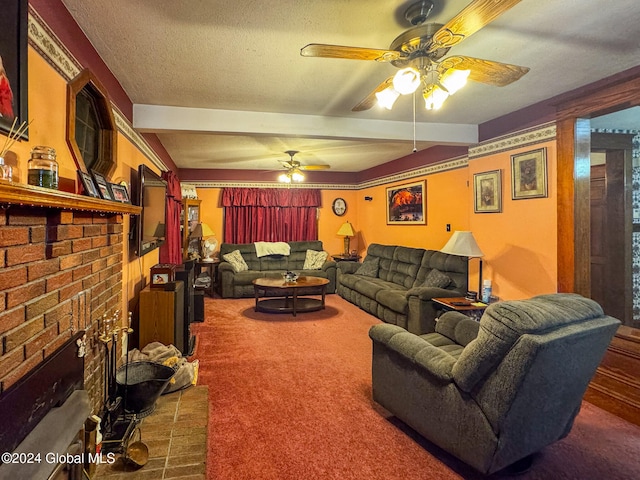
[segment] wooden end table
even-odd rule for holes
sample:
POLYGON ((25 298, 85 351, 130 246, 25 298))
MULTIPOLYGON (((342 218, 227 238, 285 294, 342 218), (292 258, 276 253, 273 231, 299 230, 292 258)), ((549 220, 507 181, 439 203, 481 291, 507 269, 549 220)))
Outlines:
POLYGON ((488 305, 482 302, 477 302, 471 301, 463 297, 439 297, 431 299, 441 310, 448 311, 456 311, 464 314, 476 320, 479 320, 488 305))
POLYGON ((360 255, 355 255, 338 254, 334 255, 331 255, 335 262, 336 261, 342 261, 357 262, 359 261, 361 257, 360 255))
POLYGON ((281 278, 260 278, 253 280, 255 296, 255 312, 261 311, 268 313, 292 313, 294 317, 300 312, 307 312, 320 310, 325 308, 325 300, 326 286, 330 282, 326 278, 307 276, 301 276, 294 282, 288 282, 281 278), (320 295, 321 299, 308 297, 308 295, 320 295), (273 298, 262 298, 264 297, 275 297, 273 298))

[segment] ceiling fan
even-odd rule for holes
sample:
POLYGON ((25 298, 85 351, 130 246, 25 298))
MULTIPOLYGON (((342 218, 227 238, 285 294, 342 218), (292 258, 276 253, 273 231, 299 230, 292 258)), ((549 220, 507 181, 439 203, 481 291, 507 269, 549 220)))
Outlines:
POLYGON ((452 56, 444 58, 451 48, 488 24, 521 0, 474 0, 444 25, 425 22, 433 6, 430 0, 421 0, 407 7, 405 18, 414 26, 401 34, 392 42, 388 50, 324 44, 309 44, 301 49, 301 56, 363 60, 371 60, 390 63, 400 69, 394 76, 389 77, 351 110, 362 111, 372 108, 376 102, 390 110, 400 95, 413 93, 422 85, 426 110, 438 109, 450 95, 462 88, 468 79, 495 86, 505 86, 517 80, 528 72, 529 68, 466 56, 452 56))
POLYGON ((285 183, 298 182, 302 182, 305 178, 302 172, 304 170, 325 170, 331 167, 328 165, 303 165, 298 161, 293 159, 295 154, 299 153, 299 151, 293 150, 289 150, 284 152, 290 156, 290 160, 281 160, 281 162, 287 171, 282 173, 278 178, 279 181, 285 183))

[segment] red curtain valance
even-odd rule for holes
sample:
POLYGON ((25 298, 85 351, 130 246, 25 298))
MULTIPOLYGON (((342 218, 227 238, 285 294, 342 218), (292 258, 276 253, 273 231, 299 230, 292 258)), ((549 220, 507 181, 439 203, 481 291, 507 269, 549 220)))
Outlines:
POLYGON ((319 207, 321 204, 321 194, 319 189, 313 189, 287 188, 288 189, 274 188, 265 189, 259 188, 224 188, 222 194, 222 205, 225 207, 237 206, 286 207, 319 207))

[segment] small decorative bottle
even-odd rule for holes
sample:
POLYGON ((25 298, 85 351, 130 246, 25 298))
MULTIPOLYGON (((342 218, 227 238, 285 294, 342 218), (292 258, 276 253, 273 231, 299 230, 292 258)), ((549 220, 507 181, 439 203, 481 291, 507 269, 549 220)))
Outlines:
POLYGON ((491 298, 492 291, 491 280, 484 280, 483 282, 482 299, 483 302, 488 304, 491 298))
POLYGON ((10 165, 6 165, 4 161, 4 158, 0 156, 0 180, 5 180, 11 182, 13 178, 12 177, 12 168, 10 165))
POLYGON ((30 159, 28 163, 28 184, 36 186, 54 189, 58 189, 58 165, 56 161, 56 154, 55 149, 45 146, 36 146, 32 149, 30 159))

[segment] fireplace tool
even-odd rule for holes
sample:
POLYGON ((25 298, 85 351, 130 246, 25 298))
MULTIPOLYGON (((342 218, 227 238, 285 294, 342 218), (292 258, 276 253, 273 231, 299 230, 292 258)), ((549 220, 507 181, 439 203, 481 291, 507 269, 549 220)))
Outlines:
MULTIPOLYGON (((141 441, 141 435, 138 441, 130 443, 132 437, 141 420, 135 415, 131 416, 125 415, 124 407, 127 400, 127 390, 125 389, 121 397, 118 393, 116 378, 117 364, 117 346, 119 334, 130 334, 134 331, 131 327, 132 313, 128 313, 128 324, 125 328, 117 326, 121 311, 117 311, 110 319, 104 314, 99 340, 105 345, 105 366, 103 422, 104 426, 103 435, 103 447, 105 451, 121 453, 126 461, 138 466, 143 466, 146 462, 144 450, 148 459, 148 449, 141 441)), ((128 377, 129 349, 127 344, 125 366, 125 377, 128 377)))

